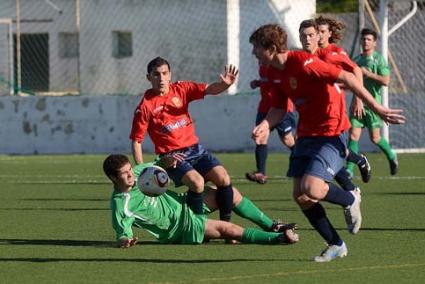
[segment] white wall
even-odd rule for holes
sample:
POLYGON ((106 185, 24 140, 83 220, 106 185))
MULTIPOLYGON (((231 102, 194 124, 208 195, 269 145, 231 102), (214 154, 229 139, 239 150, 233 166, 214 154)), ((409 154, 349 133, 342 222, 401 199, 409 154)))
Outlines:
MULTIPOLYGON (((130 142, 128 138, 131 126, 133 111, 137 105, 140 98, 135 96, 104 96, 28 97, 0 96, 0 154, 69 153, 93 153, 130 152, 130 142)), ((202 144, 208 149, 215 151, 253 151, 255 145, 249 136, 254 124, 259 96, 223 96, 213 97, 209 96, 204 100, 193 102, 190 108, 191 113, 196 125, 196 130, 202 144)), ((273 134, 269 146, 272 151, 286 151, 277 138, 277 134, 273 134)), ((149 152, 153 151, 152 143, 148 140, 143 147, 149 152)), ((375 149, 362 142, 361 149, 365 151, 375 149)))

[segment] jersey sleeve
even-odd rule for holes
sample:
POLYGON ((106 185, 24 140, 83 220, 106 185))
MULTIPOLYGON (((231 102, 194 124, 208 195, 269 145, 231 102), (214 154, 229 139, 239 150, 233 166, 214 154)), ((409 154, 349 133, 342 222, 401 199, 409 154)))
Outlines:
POLYGON ((354 72, 354 70, 357 66, 357 64, 351 60, 348 56, 338 53, 330 53, 325 55, 324 60, 325 62, 333 64, 348 72, 354 72))
POLYGON ((132 126, 130 136, 129 135, 130 140, 140 142, 140 143, 143 141, 148 127, 151 114, 148 107, 144 104, 144 100, 142 100, 142 101, 136 109, 133 116, 132 126))
POLYGON ((335 81, 338 79, 339 75, 342 71, 340 67, 330 63, 325 62, 319 59, 319 58, 315 56, 307 59, 303 62, 304 70, 311 76, 313 76, 319 79, 330 81, 335 81))
POLYGON ((377 71, 378 75, 384 76, 388 76, 390 73, 390 69, 388 64, 383 56, 380 56, 380 61, 379 59, 377 71))
POLYGON ((178 91, 182 91, 185 95, 187 102, 188 103, 195 100, 203 99, 205 96, 205 91, 207 87, 207 83, 198 83, 190 81, 182 81, 177 83, 179 83, 179 88, 182 88, 178 91))
POLYGON ((134 221, 134 217, 129 217, 125 215, 124 210, 124 206, 120 201, 122 200, 119 200, 113 199, 111 203, 112 215, 112 224, 113 228, 116 233, 116 240, 118 240, 124 238, 130 239, 133 238, 133 232, 131 228, 134 221))

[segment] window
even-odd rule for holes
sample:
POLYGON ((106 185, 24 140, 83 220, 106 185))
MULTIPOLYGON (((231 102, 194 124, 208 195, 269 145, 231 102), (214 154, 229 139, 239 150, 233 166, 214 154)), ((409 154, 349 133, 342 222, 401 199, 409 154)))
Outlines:
POLYGON ((132 51, 132 33, 130 32, 114 31, 112 32, 113 38, 113 49, 112 49, 114 58, 120 58, 131 57, 133 52, 132 51))
POLYGON ((74 58, 79 56, 78 39, 78 33, 68 33, 62 32, 64 33, 59 33, 59 57, 62 58, 74 58))

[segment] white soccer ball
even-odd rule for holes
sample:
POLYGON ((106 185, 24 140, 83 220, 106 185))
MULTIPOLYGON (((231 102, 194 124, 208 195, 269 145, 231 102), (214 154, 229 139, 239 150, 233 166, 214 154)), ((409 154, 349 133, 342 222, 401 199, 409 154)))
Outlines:
POLYGON ((150 166, 143 169, 140 175, 137 180, 137 184, 140 191, 145 195, 154 197, 163 194, 168 188, 169 183, 170 183, 168 174, 164 169, 158 166, 150 166))

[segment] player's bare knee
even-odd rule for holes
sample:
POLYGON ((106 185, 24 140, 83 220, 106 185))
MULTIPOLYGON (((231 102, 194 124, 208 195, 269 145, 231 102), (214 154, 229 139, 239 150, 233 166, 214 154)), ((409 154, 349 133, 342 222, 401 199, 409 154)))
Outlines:
POLYGON ((197 193, 202 193, 204 190, 204 184, 205 186, 204 179, 202 178, 194 178, 196 179, 192 179, 190 184, 189 187, 190 190, 197 193))

